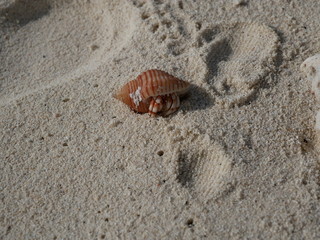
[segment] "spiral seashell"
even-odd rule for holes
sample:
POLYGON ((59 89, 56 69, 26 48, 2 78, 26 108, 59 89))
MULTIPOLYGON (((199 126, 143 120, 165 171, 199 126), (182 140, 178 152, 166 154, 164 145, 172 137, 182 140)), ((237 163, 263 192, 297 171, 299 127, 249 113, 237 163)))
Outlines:
POLYGON ((134 80, 130 81, 121 88, 114 96, 117 99, 125 103, 132 109, 137 112, 142 113, 146 113, 148 112, 152 115, 156 115, 158 114, 166 116, 176 111, 179 107, 180 103, 179 96, 187 92, 190 85, 190 83, 179 79, 163 71, 159 70, 152 69, 142 73, 134 80))

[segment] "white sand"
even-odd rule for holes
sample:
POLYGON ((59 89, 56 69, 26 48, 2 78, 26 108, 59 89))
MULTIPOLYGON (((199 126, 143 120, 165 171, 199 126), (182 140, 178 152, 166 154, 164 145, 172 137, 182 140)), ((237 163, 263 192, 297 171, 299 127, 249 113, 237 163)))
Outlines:
POLYGON ((311 83, 300 74, 299 66, 304 60, 320 51, 320 2, 315 0, 297 1, 231 1, 181 1, 159 0, 153 2, 116 0, 112 1, 44 1, 0 0, 0 129, 2 133, 0 149, 0 239, 320 239, 320 170, 318 133, 314 130, 315 118, 318 107, 311 92, 311 83), (115 91, 144 71, 156 67, 193 84, 178 113, 165 118, 151 118, 146 114, 137 114, 111 96, 115 91))

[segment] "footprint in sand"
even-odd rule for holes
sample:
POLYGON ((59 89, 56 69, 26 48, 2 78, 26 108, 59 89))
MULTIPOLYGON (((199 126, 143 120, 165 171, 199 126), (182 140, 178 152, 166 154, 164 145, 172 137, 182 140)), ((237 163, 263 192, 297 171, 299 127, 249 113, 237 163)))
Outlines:
POLYGON ((37 0, 30 4, 21 0, 17 0, 6 6, 0 4, 0 44, 1 48, 0 55, 0 97, 6 102, 17 97, 29 94, 40 89, 60 84, 94 70, 102 64, 106 64, 109 58, 114 56, 126 43, 135 29, 134 13, 127 10, 132 6, 124 0, 111 3, 100 1, 87 1, 75 4, 64 1, 41 1, 37 0))
MULTIPOLYGON (((205 83, 208 84, 213 94, 216 98, 216 102, 226 107, 245 104, 256 94, 263 81, 274 71, 274 63, 276 59, 279 40, 277 35, 272 29, 265 25, 256 23, 238 23, 230 25, 217 25, 205 28, 199 34, 196 40, 195 46, 200 58, 203 60, 203 66, 206 70, 204 78, 205 83)), ((195 57, 194 61, 198 61, 195 57)))
POLYGON ((175 56, 183 55, 188 56, 188 68, 190 72, 197 72, 198 78, 204 80, 198 84, 207 84, 216 100, 221 106, 229 107, 248 103, 255 95, 261 86, 265 79, 270 77, 275 70, 275 63, 277 57, 279 41, 277 34, 269 27, 265 25, 257 23, 218 24, 206 28, 201 22, 195 22, 195 24, 184 24, 185 20, 192 21, 184 11, 187 7, 183 1, 145 1, 141 0, 132 2, 134 6, 138 8, 140 12, 140 17, 156 40, 160 44, 165 45, 168 54, 175 56))
POLYGON ((185 20, 186 16, 184 10, 184 2, 182 1, 159 0, 155 1, 145 1, 141 0, 139 1, 132 1, 133 5, 139 9, 140 13, 140 17, 143 22, 147 27, 148 31, 152 34, 158 43, 159 44, 164 45, 167 49, 167 53, 174 56, 178 56, 184 53, 186 53, 188 44, 190 45, 187 39, 191 38, 192 29, 189 29, 187 24, 185 24, 185 20))
POLYGON ((39 0, 29 1, 29 2, 22 0, 17 0, 6 6, 5 6, 1 9, 0 7, 0 16, 4 16, 5 22, 13 24, 17 24, 21 26, 25 25, 31 21, 35 20, 40 18, 48 13, 50 9, 50 5, 48 1, 39 0))
POLYGON ((232 166, 232 162, 229 156, 225 152, 223 148, 218 144, 211 141, 208 135, 200 134, 196 129, 191 127, 182 129, 173 127, 169 133, 170 141, 169 148, 174 146, 173 160, 176 165, 176 178, 178 183, 189 190, 192 195, 201 201, 205 202, 214 198, 229 188, 227 179, 230 175, 232 166))

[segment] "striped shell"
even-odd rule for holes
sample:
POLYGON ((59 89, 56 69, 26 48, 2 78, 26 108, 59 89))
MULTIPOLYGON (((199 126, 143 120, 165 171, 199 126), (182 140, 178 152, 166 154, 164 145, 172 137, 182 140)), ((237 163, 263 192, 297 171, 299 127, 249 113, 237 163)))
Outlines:
POLYGON ((174 93, 178 95, 178 96, 186 93, 190 85, 190 83, 179 79, 165 72, 160 70, 156 70, 152 69, 142 73, 134 80, 130 81, 121 88, 114 96, 117 99, 125 103, 132 109, 137 112, 141 113, 145 113, 149 112, 149 107, 152 97, 163 96, 174 93))

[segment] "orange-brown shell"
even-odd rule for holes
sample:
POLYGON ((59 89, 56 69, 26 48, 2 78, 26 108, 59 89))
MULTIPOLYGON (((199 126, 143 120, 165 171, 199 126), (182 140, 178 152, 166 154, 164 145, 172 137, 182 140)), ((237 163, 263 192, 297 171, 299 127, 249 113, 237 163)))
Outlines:
POLYGON ((170 94, 175 93, 179 95, 183 94, 189 89, 190 83, 179 79, 165 72, 160 70, 156 70, 152 69, 142 73, 134 80, 130 81, 126 84, 115 94, 115 98, 125 103, 131 108, 136 111, 141 113, 145 113, 149 111, 150 98, 152 97, 170 94))

